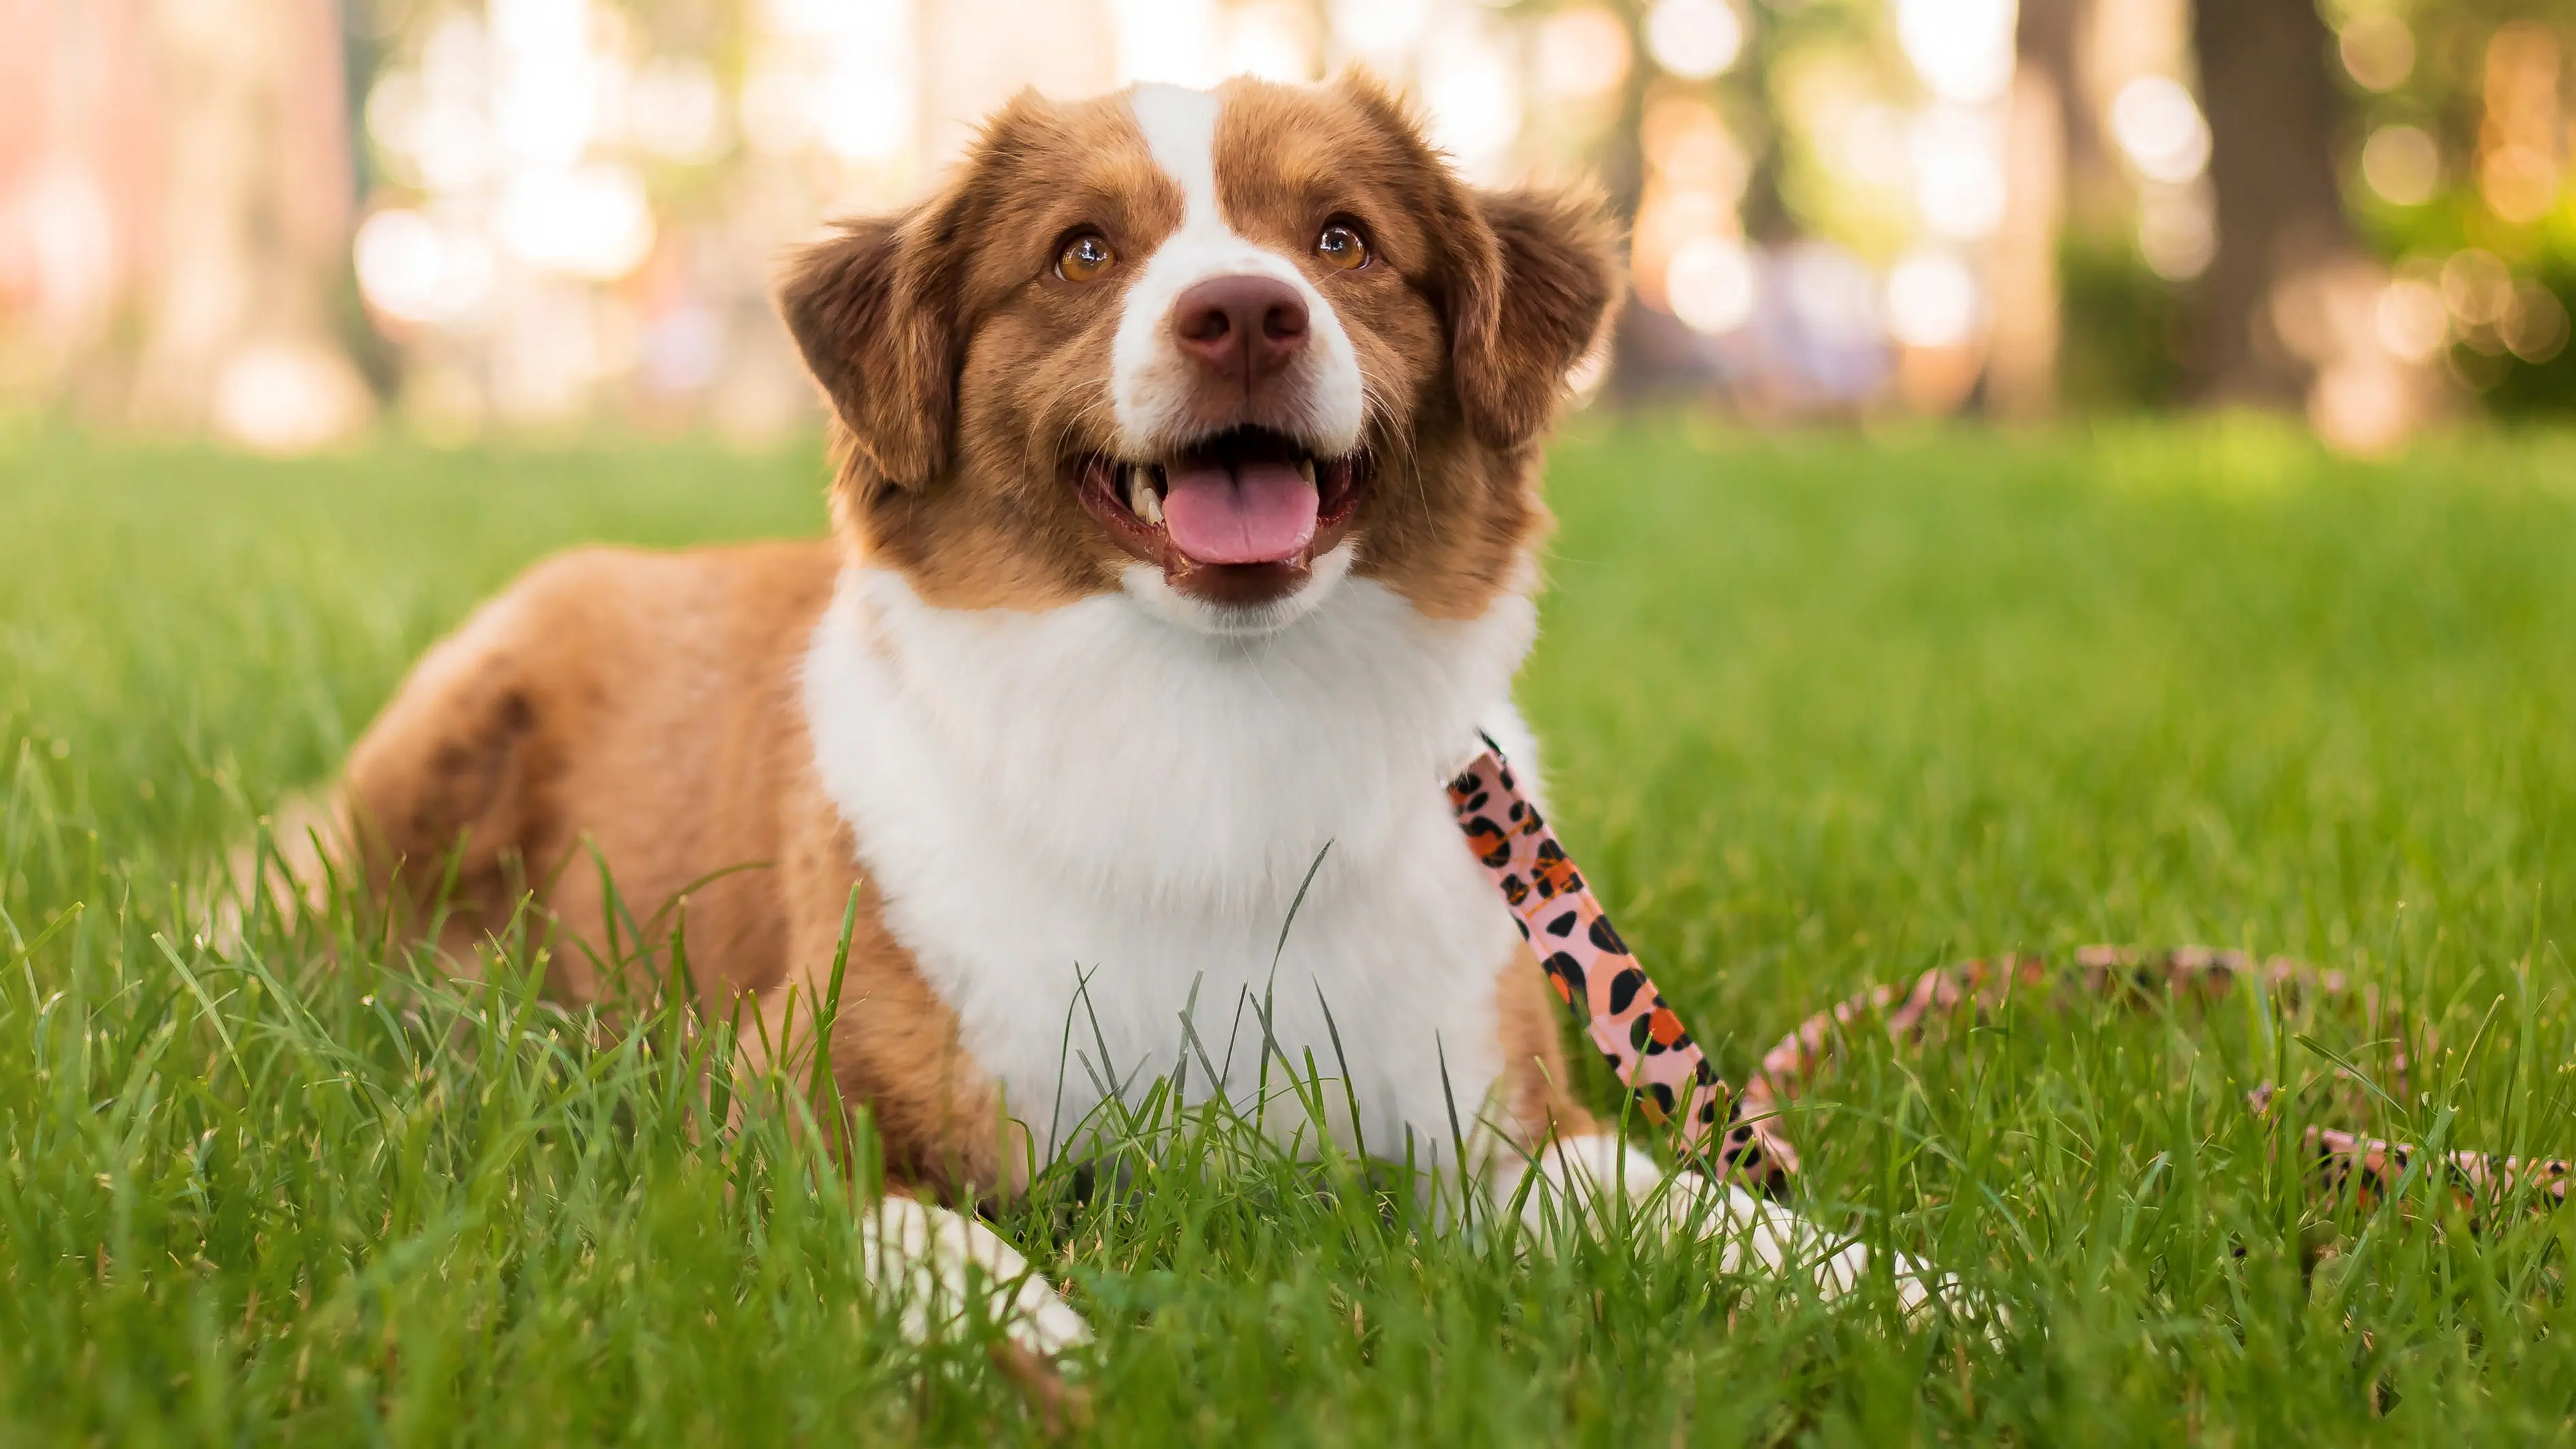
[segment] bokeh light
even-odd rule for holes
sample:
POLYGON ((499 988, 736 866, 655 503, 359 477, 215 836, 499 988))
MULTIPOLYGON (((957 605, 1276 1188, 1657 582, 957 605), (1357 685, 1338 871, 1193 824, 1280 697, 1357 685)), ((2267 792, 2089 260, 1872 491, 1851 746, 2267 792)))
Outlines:
POLYGON ((1149 82, 1198 87, 1213 83, 1225 71, 1220 14, 1207 0, 1114 0, 1111 9, 1117 33, 1118 80, 1122 83, 1149 82))
POLYGON ((1358 57, 1390 68, 1399 67, 1426 33, 1433 18, 1433 0, 1330 0, 1329 12, 1333 30, 1358 57))
POLYGON ((2382 9, 2355 15, 2338 33, 2338 53, 2347 72, 2357 83, 2372 91, 2389 91, 2404 83, 2414 68, 2415 44, 2412 32, 2401 18, 2382 9))
POLYGON ((2448 257, 2440 271, 2440 291, 2448 312, 2464 330, 2491 329, 2503 319, 2513 297, 2513 278, 2506 264, 2492 253, 2480 248, 2465 248, 2448 257))
POLYGON ((1641 126, 1641 148, 1651 169, 1661 181, 1675 188, 1703 191, 1715 198, 1720 208, 1731 213, 1750 178, 1752 161, 1719 112, 1706 102, 1688 97, 1668 97, 1650 106, 1641 126))
POLYGON ((591 18, 586 0, 488 0, 487 13, 491 46, 492 132, 507 163, 548 171, 564 171, 582 158, 594 137, 602 91, 601 59, 593 52, 591 18))
POLYGON ((2208 126, 2190 92, 2170 76, 2152 75, 2135 78, 2120 90, 2112 105, 2110 119, 2113 136, 2132 165, 2147 179, 2172 185, 2188 183, 2207 169, 2212 142, 2208 126))
POLYGON ((378 311, 401 322, 419 324, 455 323, 479 317, 494 285, 494 260, 491 247, 475 229, 443 227, 421 211, 390 207, 372 214, 359 227, 354 244, 354 267, 363 298, 378 311))
POLYGON ((624 128, 644 150, 655 157, 682 165, 703 165, 718 158, 729 139, 722 91, 712 67, 694 56, 658 56, 639 70, 628 87, 624 128))
POLYGON ((1232 13, 1226 39, 1226 71, 1285 83, 1309 80, 1316 71, 1314 21, 1311 7, 1288 0, 1237 6, 1232 13))
POLYGON ((1646 17, 1645 34, 1649 52, 1662 69, 1684 79, 1700 80, 1716 76, 1734 66, 1746 39, 1743 19, 1728 0, 1655 0, 1646 17))
POLYGON ((1501 177, 1522 119, 1519 79, 1508 36, 1487 24, 1460 27, 1422 56, 1418 73, 1420 91, 1433 140, 1472 177, 1485 181, 1501 177))
POLYGON ((2422 364, 2433 359, 2449 339, 2449 318, 2438 283, 2417 271, 2396 276, 2381 293, 2373 314, 2379 341, 2391 354, 2409 363, 2422 364))
POLYGON ((342 358, 313 342, 270 341, 251 344, 228 359, 217 372, 210 402, 211 419, 218 434, 256 451, 284 455, 307 452, 345 435, 369 405, 362 388, 342 358))
POLYGON ((1937 235, 1970 242, 1991 235, 2002 221, 2007 200, 2002 127, 1996 118, 1960 107, 1936 107, 1916 121, 1909 138, 1917 207, 1926 223, 1937 235))
POLYGON ((1926 248, 1907 253, 1890 271, 1886 287, 1886 314, 1890 334, 1904 345, 1929 348, 1958 346, 1970 341, 1979 327, 1983 296, 1976 276, 1964 260, 1946 249, 1926 248))
POLYGON ((1664 289, 1674 315, 1693 328, 1706 334, 1726 334, 1741 327, 1752 317, 1760 290, 1755 261, 1742 242, 1728 237, 1700 236, 1683 243, 1673 253, 1665 273, 1664 289))
POLYGON ((2569 335, 2569 320, 2565 308, 2552 291, 2527 279, 2515 288, 2512 300, 2497 329, 2506 349, 2523 362, 2538 365, 2552 360, 2565 348, 2569 335))
POLYGON ((2010 82, 2013 70, 2016 0, 1895 0, 1898 37, 1903 51, 1933 95, 1961 105, 1997 99, 2010 82))
POLYGON ((2169 281, 2186 281, 2202 274, 2214 260, 2217 243, 2213 206, 2203 186, 2151 184, 2141 188, 2139 200, 2138 242, 2141 258, 2155 274, 2169 281))
POLYGON ((516 179, 502 196, 496 215, 496 236, 508 251, 534 268, 600 281, 625 277, 644 261, 656 235, 653 215, 640 177, 629 167, 602 163, 555 171, 531 172, 516 179))
POLYGON ((2516 224, 2536 223, 2555 206, 2560 187, 2559 153, 2566 139, 2559 94, 2561 50, 2555 33, 2543 26, 2526 20, 2499 27, 2487 45, 2484 70, 2485 117, 2476 172, 2478 191, 2489 209, 2501 220, 2516 224))
POLYGON ((1631 45, 1627 27, 1615 14, 1597 5, 1578 5, 1555 13, 1540 24, 1535 50, 1537 83, 1543 92, 1560 98, 1587 99, 1608 94, 1622 84, 1631 63, 1631 45))
POLYGON ((2361 170, 2367 186, 2382 199, 2399 206, 2419 206, 2432 199, 2441 183, 2441 162, 2438 146, 2430 134, 2416 126, 2399 124, 2380 127, 2372 132, 2361 154, 2361 170))

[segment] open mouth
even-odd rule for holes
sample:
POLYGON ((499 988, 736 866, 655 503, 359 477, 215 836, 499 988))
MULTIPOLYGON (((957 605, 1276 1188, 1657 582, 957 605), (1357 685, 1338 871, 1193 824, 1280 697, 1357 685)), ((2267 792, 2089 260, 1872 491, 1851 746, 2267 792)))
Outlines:
POLYGON ((1206 572, 1294 579, 1343 538, 1368 475, 1365 452, 1324 459, 1285 434, 1247 426, 1211 436, 1160 460, 1135 461, 1094 454, 1077 462, 1077 492, 1122 548, 1180 582, 1206 572))

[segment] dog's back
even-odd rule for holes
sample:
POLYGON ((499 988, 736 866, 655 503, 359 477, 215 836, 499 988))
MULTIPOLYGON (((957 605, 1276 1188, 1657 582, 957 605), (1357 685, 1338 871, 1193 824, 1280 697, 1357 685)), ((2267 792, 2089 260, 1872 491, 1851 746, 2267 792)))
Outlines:
POLYGON ((801 645, 830 595, 839 549, 816 542, 708 548, 669 555, 600 547, 559 555, 533 568, 426 654, 350 757, 330 824, 415 924, 444 911, 443 944, 460 964, 534 891, 556 936, 550 980, 568 998, 585 1001, 601 990, 600 964, 665 946, 683 908, 692 956, 717 964, 743 990, 775 981, 785 947, 781 868, 799 855, 830 852, 829 811, 795 811, 813 767, 794 696, 801 645))

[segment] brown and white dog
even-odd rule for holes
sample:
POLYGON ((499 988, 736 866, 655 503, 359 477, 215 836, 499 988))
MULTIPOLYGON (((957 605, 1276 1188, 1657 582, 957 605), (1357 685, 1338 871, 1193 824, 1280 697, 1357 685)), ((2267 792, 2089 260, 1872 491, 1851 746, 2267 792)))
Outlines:
MULTIPOLYGON (((1074 104, 1022 98, 997 116, 946 189, 901 215, 852 223, 794 260, 781 310, 846 433, 830 540, 662 554, 590 549, 542 563, 430 652, 350 757, 336 811, 376 889, 421 910, 455 869, 446 945, 463 961, 533 883, 557 933, 598 947, 612 934, 597 871, 556 867, 592 847, 640 915, 684 892, 687 955, 718 1019, 746 994, 773 1045, 820 1003, 854 889, 858 906, 829 1057, 842 1094, 872 1114, 896 1192, 876 1241, 888 1272, 957 1285, 969 1260, 1015 1274, 1020 1261, 978 1222, 939 1206, 1005 1195, 1077 1138, 1094 1107, 1177 1066, 1195 1000, 1199 1095, 1249 1093, 1267 1055, 1345 1075, 1355 1112, 1301 1128, 1455 1171, 1505 1201, 1535 1164, 1534 1208, 1588 1181, 1645 1200, 1662 1176, 1572 1101, 1547 988, 1453 821, 1442 784, 1489 732, 1531 776, 1533 752, 1510 686, 1534 632, 1541 434, 1616 291, 1610 233, 1583 198, 1463 185, 1384 92, 1353 78, 1315 89, 1235 81, 1210 94, 1156 86, 1074 104), (1222 1040, 1254 1019, 1244 1002, 1269 1002, 1271 1049, 1222 1040)), ((1774 1266, 1795 1257, 1836 1290, 1861 1267, 1782 1212, 1699 1184, 1692 1219, 1774 1266)), ((1050 1352, 1085 1336, 1081 1321, 1033 1276, 996 1301, 1024 1345, 1050 1352)), ((576 949, 554 952, 559 990, 588 1000, 611 987, 576 949)))

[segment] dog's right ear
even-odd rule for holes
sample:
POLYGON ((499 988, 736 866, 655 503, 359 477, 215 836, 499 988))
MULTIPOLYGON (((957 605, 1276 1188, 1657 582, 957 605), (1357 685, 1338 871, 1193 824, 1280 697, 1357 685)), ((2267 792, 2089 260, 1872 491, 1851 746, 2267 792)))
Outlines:
POLYGON ((919 487, 946 467, 955 415, 957 356, 954 279, 948 276, 936 204, 893 216, 844 222, 833 237, 804 249, 793 258, 778 292, 779 311, 813 375, 827 394, 862 462, 884 486, 919 487))

